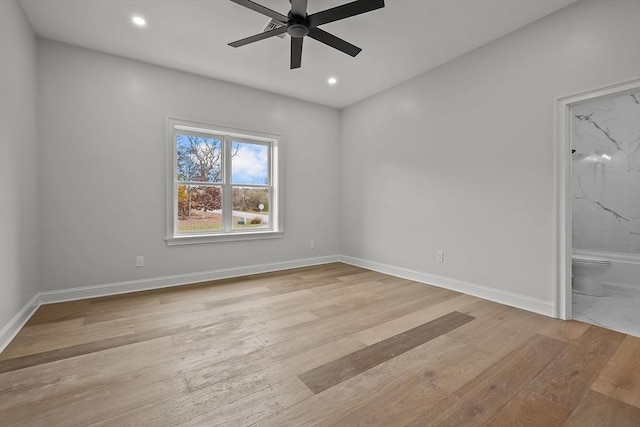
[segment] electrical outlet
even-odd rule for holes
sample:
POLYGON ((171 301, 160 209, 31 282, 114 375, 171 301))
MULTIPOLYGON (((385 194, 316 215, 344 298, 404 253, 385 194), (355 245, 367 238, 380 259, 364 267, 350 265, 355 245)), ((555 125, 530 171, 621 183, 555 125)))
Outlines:
POLYGON ((312 239, 309 243, 309 248, 311 249, 315 249, 316 245, 315 247, 315 241, 313 240, 312 239))
POLYGON ((143 267, 144 265, 144 256, 136 256, 136 267, 143 267))
POLYGON ((444 262, 444 252, 442 250, 438 250, 436 256, 436 260, 439 262, 444 262))

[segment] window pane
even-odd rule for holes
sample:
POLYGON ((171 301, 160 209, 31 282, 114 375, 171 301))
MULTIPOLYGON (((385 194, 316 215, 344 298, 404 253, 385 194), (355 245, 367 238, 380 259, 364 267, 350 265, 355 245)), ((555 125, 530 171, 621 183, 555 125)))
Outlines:
POLYGON ((245 187, 233 187, 233 229, 240 229, 269 228, 269 190, 265 188, 245 187))
POLYGON ((222 182, 222 139, 216 137, 204 136, 198 136, 186 134, 176 134, 177 156, 177 179, 180 181, 192 181, 216 183, 222 182))
POLYGON ((219 231, 223 229, 222 216, 222 192, 220 187, 216 186, 210 186, 178 185, 177 189, 178 193, 177 209, 178 213, 177 229, 178 233, 219 231))
POLYGON ((269 184, 269 175, 268 171, 269 163, 268 155, 269 151, 267 145, 233 141, 232 144, 232 183, 237 184, 269 184))

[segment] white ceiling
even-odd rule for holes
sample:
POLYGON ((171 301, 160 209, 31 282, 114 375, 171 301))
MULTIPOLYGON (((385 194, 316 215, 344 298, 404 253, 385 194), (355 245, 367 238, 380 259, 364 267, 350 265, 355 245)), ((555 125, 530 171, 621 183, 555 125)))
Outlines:
MULTIPOLYGON (((307 37, 304 41, 302 68, 289 70, 290 39, 274 37, 238 48, 228 47, 228 43, 260 32, 269 18, 226 0, 19 0, 27 17, 38 36, 256 88, 326 105, 341 108, 354 103, 446 62, 569 5, 578 0, 387 0, 385 8, 325 25, 321 28, 362 48, 362 53, 353 58, 307 37), (135 13, 144 16, 149 24, 144 29, 132 25, 131 18, 135 13), (338 85, 329 87, 326 82, 331 75, 338 79, 338 85)), ((350 0, 309 0, 308 14, 346 3, 350 0)), ((286 15, 290 7, 288 0, 254 0, 263 5, 286 15)))

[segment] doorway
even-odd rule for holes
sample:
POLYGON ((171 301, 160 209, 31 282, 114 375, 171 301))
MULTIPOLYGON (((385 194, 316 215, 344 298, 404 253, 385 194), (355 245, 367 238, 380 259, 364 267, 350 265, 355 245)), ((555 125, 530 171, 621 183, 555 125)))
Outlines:
MULTIPOLYGON (((640 89, 640 80, 635 80, 584 93, 556 99, 556 143, 555 158, 556 218, 556 292, 554 302, 555 316, 566 320, 574 318, 572 311, 573 296, 572 291, 572 266, 573 242, 572 188, 572 136, 574 132, 574 108, 577 112, 585 104, 613 98, 617 96, 632 95, 640 89)), ((588 114, 582 114, 581 118, 585 120, 592 120, 588 114)), ((590 161, 595 161, 595 154, 589 153, 593 157, 590 161)), ((601 126, 599 130, 605 132, 605 128, 601 126)), ((609 156, 605 153, 603 159, 609 156)), ((598 123, 589 123, 594 126, 598 123)))

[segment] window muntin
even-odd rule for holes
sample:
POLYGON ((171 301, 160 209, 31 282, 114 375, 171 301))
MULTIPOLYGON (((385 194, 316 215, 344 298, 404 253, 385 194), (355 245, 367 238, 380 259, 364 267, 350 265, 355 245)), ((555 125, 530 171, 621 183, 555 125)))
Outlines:
POLYGON ((169 119, 171 170, 172 170, 170 219, 168 223, 166 240, 169 244, 200 243, 204 241, 237 240, 256 238, 282 237, 281 221, 278 217, 279 208, 278 173, 277 165, 279 136, 247 132, 173 119, 169 119))

